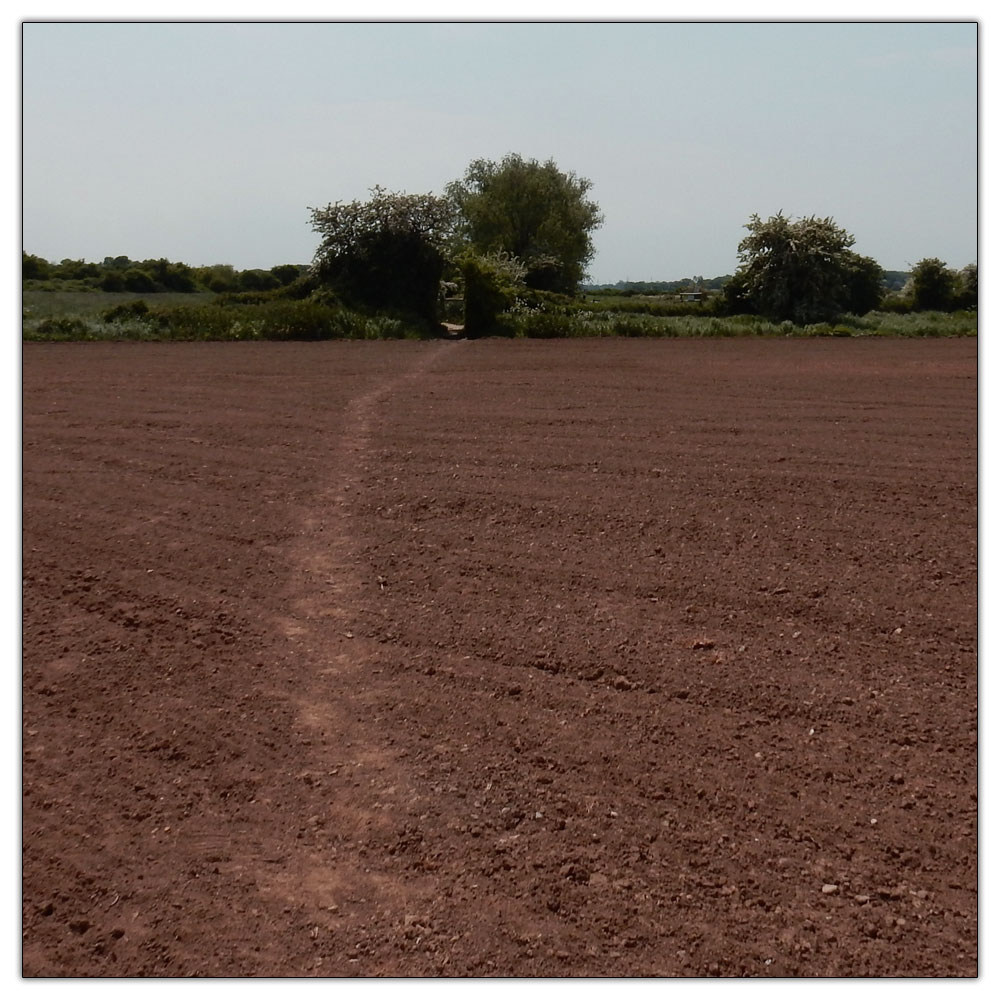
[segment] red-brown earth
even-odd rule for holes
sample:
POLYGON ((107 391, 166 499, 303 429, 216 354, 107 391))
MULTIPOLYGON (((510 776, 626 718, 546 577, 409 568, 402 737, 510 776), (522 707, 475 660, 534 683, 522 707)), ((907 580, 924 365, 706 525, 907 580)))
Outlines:
POLYGON ((23 973, 27 976, 976 976, 977 967, 977 342, 873 339, 138 345, 23 345, 23 973))

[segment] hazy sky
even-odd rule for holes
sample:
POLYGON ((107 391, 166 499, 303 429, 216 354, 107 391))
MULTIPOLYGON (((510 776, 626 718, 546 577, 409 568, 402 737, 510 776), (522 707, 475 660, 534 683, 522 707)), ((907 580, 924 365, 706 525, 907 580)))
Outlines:
POLYGON ((855 249, 894 270, 934 256, 957 268, 977 258, 977 24, 970 23, 36 23, 23 25, 23 249, 46 258, 165 257, 195 265, 227 262, 241 269, 310 261, 318 241, 310 227, 308 207, 363 197, 374 184, 410 193, 439 192, 474 159, 516 152, 588 178, 605 217, 590 270, 594 281, 649 280, 730 273, 750 214, 829 215, 856 237, 855 249))

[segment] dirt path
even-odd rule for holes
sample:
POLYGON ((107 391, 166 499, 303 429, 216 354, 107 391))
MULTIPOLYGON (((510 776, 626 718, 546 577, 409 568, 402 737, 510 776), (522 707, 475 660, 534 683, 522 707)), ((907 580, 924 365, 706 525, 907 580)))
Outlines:
MULTIPOLYGON (((315 828, 333 826, 338 837, 366 840, 380 832, 392 837, 392 824, 386 820, 381 799, 395 804, 406 785, 399 772, 398 752, 370 740, 358 693, 370 684, 371 670, 377 670, 378 644, 359 627, 367 594, 385 589, 385 578, 364 571, 359 558, 359 540, 365 536, 358 501, 373 461, 373 439, 384 422, 380 412, 390 398, 403 394, 454 347, 441 343, 425 351, 403 371, 391 373, 347 403, 336 446, 330 457, 329 478, 316 492, 304 512, 298 532, 288 550, 291 573, 285 604, 289 612, 277 620, 298 663, 294 688, 275 692, 295 706, 300 727, 310 735, 300 777, 315 787, 329 785, 345 767, 350 777, 337 791, 334 801, 324 801, 319 812, 303 818, 315 828)), ((347 884, 353 891, 365 884, 365 895, 390 903, 401 913, 408 913, 406 884, 374 876, 360 855, 344 859, 342 850, 340 862, 331 867, 330 856, 315 852, 296 867, 284 865, 274 873, 292 901, 302 900, 302 885, 335 932, 339 907, 329 905, 347 884), (330 868, 350 870, 348 878, 330 868)))
POLYGON ((30 976, 590 975, 969 976, 977 971, 976 345, 968 341, 459 343, 244 345, 24 345, 23 971, 30 976))

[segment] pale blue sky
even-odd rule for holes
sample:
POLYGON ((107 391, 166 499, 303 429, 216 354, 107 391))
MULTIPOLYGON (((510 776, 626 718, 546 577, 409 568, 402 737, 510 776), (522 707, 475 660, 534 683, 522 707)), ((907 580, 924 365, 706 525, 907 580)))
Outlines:
POLYGON ((519 152, 589 178, 605 217, 590 270, 594 281, 647 280, 730 273, 750 214, 829 215, 856 237, 856 250, 895 270, 934 255, 959 268, 977 256, 977 27, 975 23, 375 23, 26 23, 23 28, 23 249, 53 260, 124 254, 248 268, 310 260, 317 244, 307 207, 364 197, 374 184, 415 193, 439 192, 474 159, 519 152))

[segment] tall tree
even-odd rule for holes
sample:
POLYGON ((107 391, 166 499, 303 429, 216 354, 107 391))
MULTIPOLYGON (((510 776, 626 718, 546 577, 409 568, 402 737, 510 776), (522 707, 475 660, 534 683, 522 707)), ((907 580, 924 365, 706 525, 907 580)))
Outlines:
POLYGON ((552 159, 542 163, 510 153, 499 162, 477 159, 470 164, 463 179, 449 184, 445 190, 456 206, 462 233, 480 254, 504 253, 519 258, 526 268, 525 284, 536 289, 570 293, 576 290, 594 253, 591 234, 603 221, 598 205, 588 198, 592 182, 560 170, 552 159))

